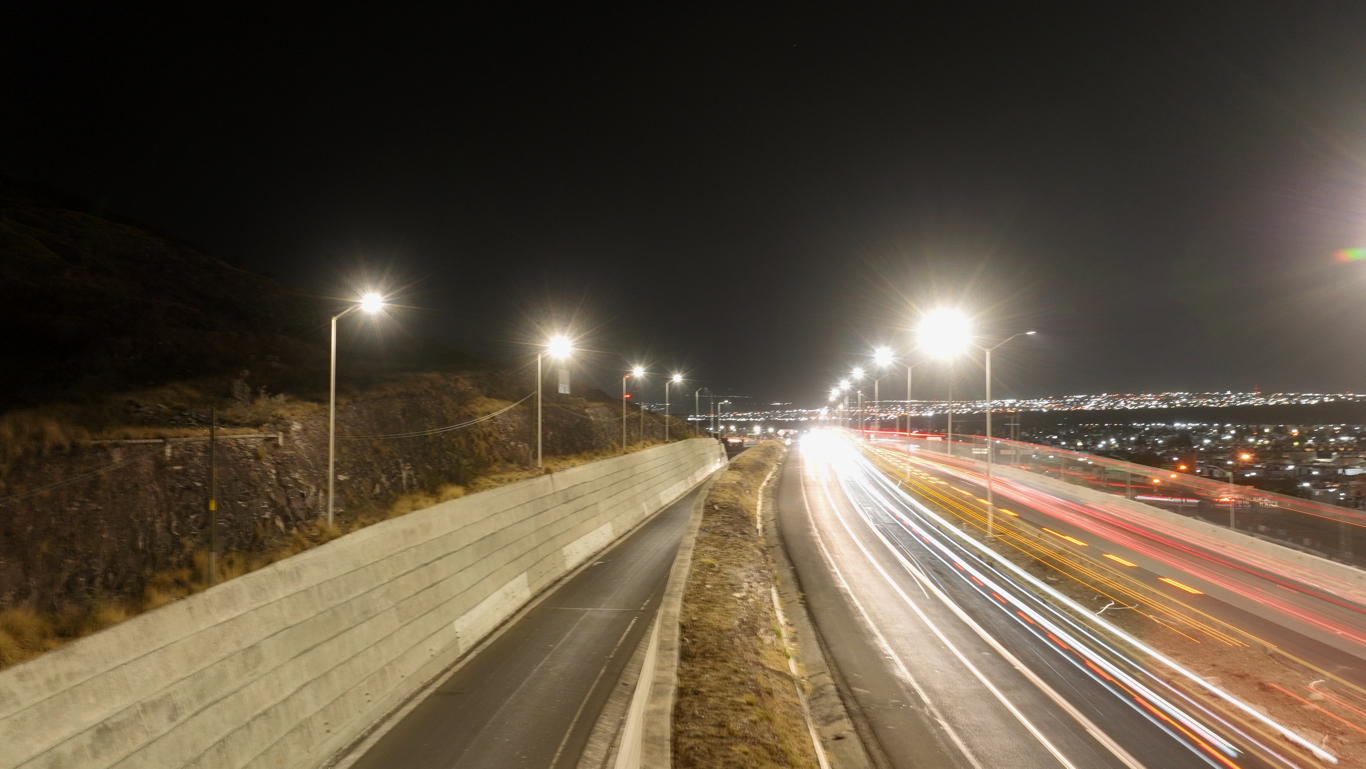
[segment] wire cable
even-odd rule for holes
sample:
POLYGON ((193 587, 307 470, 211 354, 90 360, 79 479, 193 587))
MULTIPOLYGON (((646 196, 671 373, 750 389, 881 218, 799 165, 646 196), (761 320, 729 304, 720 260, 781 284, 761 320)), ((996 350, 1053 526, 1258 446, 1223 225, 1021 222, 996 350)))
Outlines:
POLYGON ((402 439, 435 435, 466 428, 499 416, 533 397, 536 393, 531 393, 520 400, 492 413, 464 422, 428 430, 399 434, 377 435, 355 435, 337 436, 342 440, 367 440, 402 439))
POLYGON ((57 482, 23 492, 0 498, 0 505, 30 497, 48 491, 95 477, 123 467, 163 451, 163 446, 94 470, 57 482))

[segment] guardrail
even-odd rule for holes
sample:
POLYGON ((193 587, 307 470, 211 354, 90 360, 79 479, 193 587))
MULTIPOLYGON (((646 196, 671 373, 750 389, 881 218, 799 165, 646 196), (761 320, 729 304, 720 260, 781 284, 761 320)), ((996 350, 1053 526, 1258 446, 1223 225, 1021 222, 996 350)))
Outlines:
POLYGON ((1361 568, 1366 568, 1366 555, 1354 551, 1354 541, 1366 534, 1366 514, 1360 511, 1179 472, 1053 447, 995 438, 989 444, 984 436, 955 436, 951 444, 943 436, 887 431, 868 431, 863 435, 874 440, 893 440, 911 445, 915 450, 935 452, 950 460, 986 462, 990 451, 990 461, 1136 501, 1361 568))

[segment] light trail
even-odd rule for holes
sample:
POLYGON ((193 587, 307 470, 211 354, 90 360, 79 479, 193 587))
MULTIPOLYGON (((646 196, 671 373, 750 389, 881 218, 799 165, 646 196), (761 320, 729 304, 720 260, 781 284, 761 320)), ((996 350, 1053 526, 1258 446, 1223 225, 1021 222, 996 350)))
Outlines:
MULTIPOLYGON (((1076 769, 1075 765, 1052 744, 1039 730, 944 634, 886 572, 862 543, 838 509, 824 477, 822 487, 833 512, 868 561, 898 595, 951 652, 1034 737, 1065 767, 1076 769)), ((933 590, 948 607, 953 610, 1018 669, 1023 673, 1028 670, 1005 649, 976 625, 923 574, 899 555, 874 527, 873 530, 924 588, 933 590)), ((1083 715, 1076 713, 1081 723, 1108 748, 1114 743, 1106 735, 1091 726, 1083 715)), ((1128 767, 1143 769, 1141 765, 1115 744, 1113 751, 1128 767)), ((1074 709, 1040 680, 1037 685, 1063 707, 1075 713, 1074 709)))
MULTIPOLYGON (((1303 570, 1293 564, 1275 560, 1249 550, 1127 510, 1118 505, 1091 503, 1083 505, 1058 498, 1006 479, 996 478, 997 493, 1016 499, 1057 519, 1100 536, 1179 571, 1199 578, 1305 625, 1353 643, 1361 650, 1366 650, 1366 634, 1357 628, 1344 625, 1309 608, 1293 604, 1280 597, 1265 593, 1219 573, 1214 567, 1229 569, 1323 601, 1341 609, 1366 616, 1366 609, 1352 601, 1362 599, 1355 589, 1345 588, 1321 577, 1314 579, 1302 579, 1303 570), (1296 585, 1278 573, 1295 573, 1296 585), (1220 555, 1220 551, 1237 553, 1238 560, 1220 555), (1252 568, 1239 561, 1254 563, 1258 568, 1252 568)), ((986 478, 978 474, 918 454, 915 458, 968 481, 983 483, 986 478)))
MULTIPOLYGON (((1192 706, 1257 748, 1261 754, 1293 767, 1294 763, 1260 740, 1238 728, 1138 664, 1130 654, 1121 652, 1063 613, 1050 620, 1044 613, 1001 585, 992 575, 1004 577, 997 565, 1028 586, 1020 591, 1038 600, 1044 594, 1099 626, 1099 630, 1163 665, 1191 684, 1233 707, 1244 717, 1264 726, 1321 760, 1336 764, 1336 757, 1198 676, 1137 639, 1100 619, 1095 619, 1090 612, 986 548, 894 486, 879 472, 852 472, 856 463, 843 461, 839 476, 851 499, 859 499, 861 486, 870 503, 858 506, 885 512, 958 570, 972 577, 973 588, 1000 603, 1005 595, 1018 610, 1004 612, 1033 635, 1054 645, 1072 647, 1066 651, 1078 650, 1075 658, 1067 657, 1072 665, 1116 694, 1113 684, 1127 693, 1142 692, 1142 697, 1131 697, 1133 706, 1148 719, 1208 760, 1224 764, 1228 756, 1236 756, 1236 748, 1193 717, 1147 687, 1091 646, 1095 645, 1134 666, 1192 706), (972 560, 984 567, 964 566, 961 558, 938 539, 946 535, 960 547, 967 545, 972 560), (1155 705, 1184 728, 1174 732, 1167 723, 1148 712, 1150 705, 1155 705), (918 518, 924 518, 929 526, 919 525, 897 509, 905 508, 918 518), (1186 730, 1200 736, 1196 740, 1177 736, 1186 730), (1050 641, 1029 625, 1052 635, 1050 641), (1224 755, 1209 754, 1211 745, 1224 755)), ((1050 614, 1058 610, 1040 600, 1050 614)), ((900 553, 888 543, 888 547, 900 558, 900 553)))

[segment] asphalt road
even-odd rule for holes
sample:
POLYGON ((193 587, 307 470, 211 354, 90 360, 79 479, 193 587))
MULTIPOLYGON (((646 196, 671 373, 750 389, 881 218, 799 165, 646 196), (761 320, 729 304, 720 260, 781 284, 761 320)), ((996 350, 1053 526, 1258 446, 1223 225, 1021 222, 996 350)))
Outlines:
MULTIPOLYGON (((1189 533, 1175 526, 1112 515, 1113 511, 1084 503, 1079 496, 1039 490, 997 478, 998 503, 1020 514, 1022 519, 1081 540, 1092 550, 1101 549, 1137 564, 1129 573, 1152 588, 1191 604, 1192 608, 1284 653, 1358 687, 1366 687, 1366 608, 1358 592, 1333 592, 1302 578, 1306 573, 1276 568, 1273 560, 1244 560, 1237 549, 1189 533), (1161 580, 1164 575, 1203 591, 1196 599, 1161 580)), ((966 491, 969 498, 986 496, 981 473, 943 464, 941 456, 918 451, 916 467, 952 484, 951 489, 966 491)))
POLYGON ((586 569, 567 581, 432 691, 349 766, 359 769, 561 769, 575 766, 600 713, 629 658, 653 618, 698 491, 694 490, 653 518, 586 569))
POLYGON ((930 526, 867 468, 860 468, 847 447, 804 439, 790 459, 778 492, 778 514, 784 544, 792 558, 809 609, 843 685, 847 705, 884 765, 894 767, 1204 767, 1214 765, 1263 766, 1267 763, 1234 741, 1220 742, 1222 730, 1197 718, 1182 722, 1192 708, 1083 625, 1059 612, 1014 576, 997 569, 959 541, 930 526))

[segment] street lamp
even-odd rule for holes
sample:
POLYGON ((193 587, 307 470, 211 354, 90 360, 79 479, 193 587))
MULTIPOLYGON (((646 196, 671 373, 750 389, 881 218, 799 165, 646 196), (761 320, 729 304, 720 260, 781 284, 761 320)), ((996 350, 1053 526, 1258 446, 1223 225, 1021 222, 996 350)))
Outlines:
POLYGON ((918 330, 918 345, 933 357, 947 359, 949 363, 949 392, 946 439, 946 452, 952 456, 952 421, 953 399, 952 394, 953 374, 952 359, 962 353, 971 342, 971 331, 968 321, 957 311, 946 309, 930 312, 924 317, 918 330))
POLYGON ((334 515, 335 447, 335 394, 336 370, 337 320, 357 309, 373 314, 381 310, 384 304, 383 298, 379 293, 370 292, 361 297, 359 303, 352 305, 331 319, 330 375, 329 408, 328 472, 327 493, 327 524, 329 528, 333 525, 334 515))
POLYGON ((850 382, 848 379, 840 380, 838 387, 839 392, 844 394, 842 403, 843 417, 841 421, 845 422, 849 421, 850 416, 848 412, 848 401, 847 392, 850 386, 850 382))
POLYGON ((694 397, 695 402, 694 407, 695 421, 700 425, 701 421, 700 408, 700 391, 703 389, 708 389, 705 387, 700 387, 695 390, 694 397))
MULTIPOLYGON (((861 389, 856 389, 856 422, 859 434, 863 432, 864 422, 863 406, 862 401, 863 395, 861 389)), ((851 372, 851 380, 855 382, 861 382, 864 376, 864 371, 862 367, 855 367, 851 372)))
POLYGON ((627 380, 633 376, 639 379, 644 376, 645 370, 640 366, 635 366, 630 373, 624 374, 622 385, 622 449, 624 454, 626 450, 627 438, 627 412, 626 408, 627 394, 627 380))
MULTIPOLYGON (((884 370, 893 363, 893 358, 891 350, 886 347, 880 347, 875 349, 873 357, 875 365, 880 369, 884 370)), ((878 423, 879 429, 881 425, 880 416, 880 379, 885 377, 885 372, 883 377, 878 377, 874 379, 875 388, 874 407, 875 411, 879 416, 878 423)))
POLYGON ((537 469, 543 469, 543 424, 542 413, 543 409, 542 380, 543 376, 542 367, 542 357, 547 354, 558 360, 567 357, 572 351, 572 341, 563 335, 558 335, 550 338, 545 347, 537 356, 537 469))
POLYGON ((665 391, 666 399, 666 406, 664 422, 665 429, 664 438, 664 442, 668 444, 669 438, 669 417, 670 411, 669 390, 670 384, 680 384, 683 380, 682 374, 674 373, 670 379, 666 381, 665 391))
POLYGON ((991 352, 1019 336, 1036 335, 1036 331, 1031 331, 1018 333, 988 348, 974 343, 973 345, 984 351, 985 358, 986 396, 986 444, 987 452, 988 530, 987 535, 989 539, 994 537, 994 517, 993 458, 994 453, 991 420, 993 408, 991 394, 991 352))

